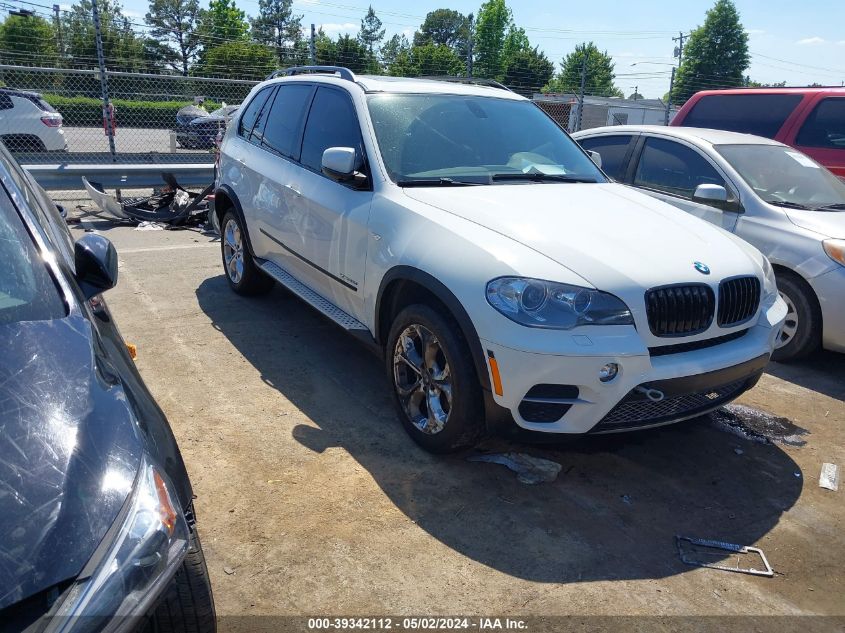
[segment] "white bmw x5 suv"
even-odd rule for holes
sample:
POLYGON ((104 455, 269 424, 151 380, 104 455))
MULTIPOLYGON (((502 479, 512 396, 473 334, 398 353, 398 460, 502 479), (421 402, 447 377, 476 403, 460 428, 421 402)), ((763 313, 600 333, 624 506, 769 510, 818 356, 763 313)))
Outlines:
POLYGON ((357 76, 338 67, 302 67, 279 72, 253 89, 222 140, 215 199, 222 230, 222 259, 229 285, 239 294, 265 293, 276 281, 382 353, 402 424, 417 443, 435 453, 470 446, 487 430, 504 422, 545 433, 612 432, 660 425, 700 415, 730 401, 755 384, 768 360, 786 313, 768 260, 750 245, 709 224, 625 186, 613 184, 568 135, 530 101, 501 87, 446 81, 357 76))

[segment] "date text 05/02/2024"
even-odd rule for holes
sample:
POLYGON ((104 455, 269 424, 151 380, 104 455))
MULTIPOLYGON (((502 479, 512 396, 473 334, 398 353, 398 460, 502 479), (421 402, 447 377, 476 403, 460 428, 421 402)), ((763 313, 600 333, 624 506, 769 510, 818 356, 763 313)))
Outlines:
POLYGON ((527 630, 527 624, 523 619, 492 617, 406 617, 401 618, 385 617, 314 617, 307 620, 307 629, 312 630, 433 630, 527 630))

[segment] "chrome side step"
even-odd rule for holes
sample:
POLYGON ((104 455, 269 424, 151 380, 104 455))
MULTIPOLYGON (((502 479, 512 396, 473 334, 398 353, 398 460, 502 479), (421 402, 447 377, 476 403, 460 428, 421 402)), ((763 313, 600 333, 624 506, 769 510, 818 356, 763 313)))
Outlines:
POLYGON ((342 328, 366 339, 371 337, 369 330, 365 325, 326 299, 298 280, 278 265, 270 261, 257 260, 261 269, 280 284, 310 305, 319 312, 334 322, 342 328))

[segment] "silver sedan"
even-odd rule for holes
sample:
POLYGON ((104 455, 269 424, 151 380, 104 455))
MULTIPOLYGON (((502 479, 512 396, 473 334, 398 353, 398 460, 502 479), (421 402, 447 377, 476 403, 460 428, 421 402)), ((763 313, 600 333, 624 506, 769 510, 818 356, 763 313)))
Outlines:
POLYGON ((804 357, 820 347, 845 353, 845 184, 806 155, 790 147, 762 137, 717 130, 694 128, 631 125, 595 128, 572 135, 587 150, 600 154, 603 169, 614 179, 640 189, 687 212, 715 224, 749 242, 767 256, 776 272, 779 290, 790 310, 773 359, 782 361, 804 357))

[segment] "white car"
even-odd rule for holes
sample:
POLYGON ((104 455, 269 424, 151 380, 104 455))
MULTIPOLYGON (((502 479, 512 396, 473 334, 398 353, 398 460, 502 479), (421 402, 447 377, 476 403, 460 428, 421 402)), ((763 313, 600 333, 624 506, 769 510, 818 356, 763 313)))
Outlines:
POLYGON ((618 181, 630 184, 693 215, 706 220, 748 241, 766 255, 775 269, 779 290, 790 310, 772 359, 783 361, 803 358, 820 347, 845 353, 845 184, 808 156, 791 147, 763 137, 718 130, 695 128, 651 126, 598 127, 573 135, 585 149, 601 154, 605 170, 618 181))
POLYGON ((786 313, 769 262, 753 247, 723 231, 627 187, 611 183, 581 148, 533 103, 503 88, 443 81, 356 76, 343 67, 308 67, 282 71, 254 88, 223 138, 214 200, 222 229, 222 258, 228 282, 236 293, 251 294, 267 291, 275 280, 331 319, 381 351, 403 425, 416 442, 433 453, 465 447, 502 421, 544 433, 610 432, 665 424, 708 412, 753 387, 770 357, 786 313))
POLYGON ((63 120, 61 115, 37 93, 32 92, 0 88, 0 138, 11 151, 24 152, 62 151, 67 149, 67 142, 62 128, 63 120))

